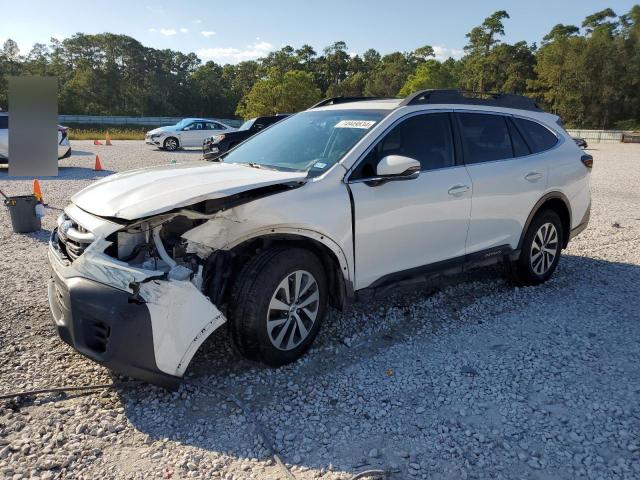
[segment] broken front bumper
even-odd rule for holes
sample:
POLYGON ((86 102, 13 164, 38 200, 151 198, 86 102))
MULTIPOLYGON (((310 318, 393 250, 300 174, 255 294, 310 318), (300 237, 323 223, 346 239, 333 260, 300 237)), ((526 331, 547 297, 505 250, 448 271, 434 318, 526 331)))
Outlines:
MULTIPOLYGON (((98 251, 99 239, 71 260, 61 248, 57 228, 53 230, 49 244, 48 256, 52 274, 48 289, 50 307, 60 338, 84 355, 118 372, 169 388, 176 387, 197 350, 210 334, 227 320, 204 294, 190 281, 170 280, 163 278, 163 272, 135 269, 98 251)), ((83 215, 70 207, 68 213, 83 215)), ((88 217, 84 221, 92 223, 88 217)))
POLYGON ((176 388, 180 382, 181 378, 162 372, 158 367, 155 360, 151 317, 148 307, 132 300, 133 295, 97 282, 79 277, 64 279, 54 270, 48 286, 49 304, 59 336, 64 341, 79 352, 93 360, 119 373, 150 382, 168 388, 176 388))

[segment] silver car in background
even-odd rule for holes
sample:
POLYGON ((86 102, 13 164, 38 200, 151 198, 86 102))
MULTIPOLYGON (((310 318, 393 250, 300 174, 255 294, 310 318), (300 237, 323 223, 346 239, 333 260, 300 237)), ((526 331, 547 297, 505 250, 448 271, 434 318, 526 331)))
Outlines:
MULTIPOLYGON (((8 127, 9 119, 8 112, 0 112, 0 164, 5 164, 8 162, 9 140, 9 132, 8 127)), ((68 127, 58 125, 58 147, 57 145, 58 153, 58 159, 68 158, 71 154, 71 148, 68 135, 68 127)))
POLYGON ((174 151, 179 148, 190 147, 196 147, 201 148, 204 140, 208 137, 218 134, 236 131, 236 129, 216 120, 196 118, 186 118, 174 125, 157 128, 146 133, 144 143, 157 146, 159 148, 170 151, 174 151))

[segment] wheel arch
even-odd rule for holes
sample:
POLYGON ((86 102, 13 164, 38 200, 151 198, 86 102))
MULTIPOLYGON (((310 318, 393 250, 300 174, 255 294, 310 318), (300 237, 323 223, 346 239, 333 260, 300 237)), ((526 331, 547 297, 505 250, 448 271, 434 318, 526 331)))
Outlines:
POLYGON ((163 148, 164 148, 165 143, 168 139, 173 138, 176 142, 177 144, 177 148, 180 148, 180 140, 176 135, 170 134, 164 138, 162 142, 163 148))
POLYGON ((349 267, 346 256, 338 244, 324 235, 314 231, 294 228, 274 228, 267 231, 258 232, 247 238, 240 239, 218 251, 212 256, 225 259, 220 261, 225 266, 216 270, 231 272, 226 279, 217 279, 212 274, 208 279, 214 283, 207 286, 209 296, 216 305, 227 305, 230 300, 231 287, 243 265, 257 252, 264 249, 285 245, 290 245, 297 248, 305 248, 316 255, 324 267, 330 289, 329 296, 330 304, 340 309, 354 296, 349 267))
POLYGON ((562 192, 554 191, 546 194, 538 200, 531 211, 523 227, 518 244, 518 251, 522 248, 523 241, 530 224, 538 213, 544 210, 549 209, 556 212, 560 217, 563 227, 563 248, 567 247, 571 230, 572 221, 570 203, 568 199, 562 192))

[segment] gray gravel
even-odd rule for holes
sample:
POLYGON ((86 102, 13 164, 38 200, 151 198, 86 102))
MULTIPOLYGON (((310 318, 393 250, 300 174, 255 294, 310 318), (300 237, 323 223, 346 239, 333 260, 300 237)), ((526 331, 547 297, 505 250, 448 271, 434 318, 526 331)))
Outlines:
MULTIPOLYGON (((552 281, 539 287, 515 289, 502 279, 500 268, 486 269, 353 307, 343 313, 331 312, 313 349, 301 362, 275 371, 243 360, 230 348, 225 329, 217 331, 188 369, 189 382, 173 394, 148 385, 94 394, 50 395, 18 402, 0 402, 0 478, 186 478, 269 479, 284 478, 259 436, 258 423, 298 479, 344 479, 361 470, 380 468, 390 470, 390 478, 462 479, 466 478, 595 479, 640 477, 640 145, 599 145, 594 148, 593 207, 590 227, 569 246, 552 281), (242 399, 246 412, 229 400, 242 399)), ((61 162, 61 177, 40 180, 45 200, 51 207, 39 234, 13 235, 6 212, 0 215, 0 283, 2 303, 0 314, 0 393, 50 386, 111 382, 112 374, 60 343, 53 329, 46 302, 46 242, 58 212, 77 189, 106 174, 92 171, 96 151, 107 170, 118 171, 147 165, 198 159, 198 151, 165 153, 136 142, 119 141, 110 147, 75 141, 73 157, 61 162)), ((0 166, 0 189, 11 194, 31 192, 31 179, 11 180, 0 166)))

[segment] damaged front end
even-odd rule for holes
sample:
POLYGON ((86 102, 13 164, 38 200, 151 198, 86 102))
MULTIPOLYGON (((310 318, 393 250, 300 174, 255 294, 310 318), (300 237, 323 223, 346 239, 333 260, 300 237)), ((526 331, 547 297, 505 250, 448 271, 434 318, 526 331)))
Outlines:
POLYGON ((59 219, 50 241, 49 258, 53 270, 49 288, 49 302, 61 338, 82 353, 118 372, 168 387, 175 387, 184 373, 194 354, 207 337, 227 320, 202 290, 215 258, 213 249, 186 241, 182 234, 204 223, 216 214, 184 209, 137 221, 125 223, 96 217, 71 204, 59 219))

